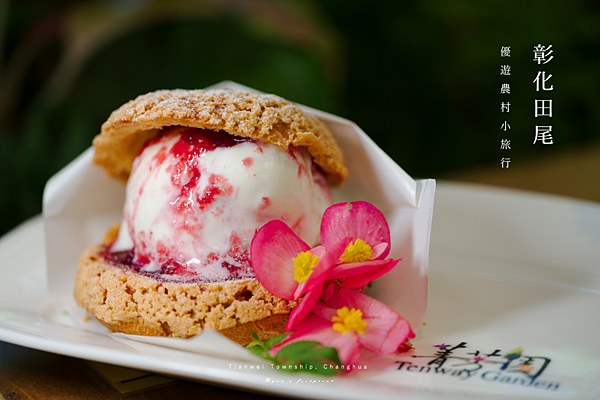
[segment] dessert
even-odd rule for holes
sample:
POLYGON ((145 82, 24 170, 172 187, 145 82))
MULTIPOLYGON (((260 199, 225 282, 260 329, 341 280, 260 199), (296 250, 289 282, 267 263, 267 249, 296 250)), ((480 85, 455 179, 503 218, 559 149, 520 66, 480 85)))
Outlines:
POLYGON ((341 151, 326 126, 315 118, 302 113, 298 107, 276 96, 242 92, 173 90, 156 92, 141 96, 117 109, 103 125, 101 134, 94 139, 95 161, 112 175, 128 181, 122 222, 108 232, 102 244, 86 249, 80 260, 75 289, 76 301, 114 331, 146 335, 190 337, 208 326, 243 344, 250 341, 254 331, 263 339, 283 332, 290 310, 295 304, 271 295, 255 279, 249 256, 250 243, 257 229, 272 219, 284 220, 306 243, 318 244, 322 213, 332 203, 328 183, 341 184, 348 175, 341 151))

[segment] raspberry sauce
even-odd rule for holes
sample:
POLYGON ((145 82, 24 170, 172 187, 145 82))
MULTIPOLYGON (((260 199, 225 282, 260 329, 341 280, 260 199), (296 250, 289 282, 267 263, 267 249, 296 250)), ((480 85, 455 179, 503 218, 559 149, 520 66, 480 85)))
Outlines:
MULTIPOLYGON (((204 154, 219 148, 228 148, 244 142, 254 142, 254 139, 231 135, 223 131, 215 131, 193 128, 172 127, 166 129, 157 137, 149 141, 139 153, 138 157, 150 146, 158 143, 166 136, 179 135, 179 139, 168 151, 164 148, 154 156, 154 166, 160 166, 167 158, 168 153, 177 160, 166 169, 170 174, 171 185, 176 190, 174 200, 169 202, 172 211, 184 221, 180 229, 194 229, 185 222, 189 217, 193 218, 195 213, 200 212, 215 201, 216 197, 232 195, 233 190, 226 177, 218 174, 211 173, 208 179, 209 183, 202 192, 194 196, 202 174, 197 160, 204 154)), ((140 237, 141 246, 126 251, 110 252, 110 245, 103 250, 104 259, 113 265, 131 269, 136 272, 162 281, 195 282, 207 283, 213 280, 197 273, 187 260, 180 260, 170 257, 164 249, 157 248, 149 249, 145 242, 144 237, 140 237), (161 255, 159 262, 160 268, 150 272, 143 270, 144 266, 150 263, 150 256, 153 252, 161 255)), ((229 274, 228 280, 244 279, 253 274, 250 266, 248 250, 240 247, 240 239, 233 234, 230 240, 230 248, 225 257, 220 258, 215 255, 210 262, 218 262, 229 274)))

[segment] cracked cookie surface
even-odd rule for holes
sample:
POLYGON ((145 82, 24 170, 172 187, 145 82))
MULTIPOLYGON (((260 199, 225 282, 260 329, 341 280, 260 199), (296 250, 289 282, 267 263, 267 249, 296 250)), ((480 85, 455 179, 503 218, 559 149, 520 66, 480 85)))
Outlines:
POLYGON ((147 141, 157 135, 164 126, 181 126, 224 131, 232 134, 251 138, 286 148, 291 145, 306 148, 314 160, 326 173, 331 183, 342 184, 348 175, 342 151, 327 126, 317 118, 303 113, 298 106, 280 97, 273 95, 237 91, 215 90, 186 90, 178 89, 157 91, 140 96, 130 101, 114 111, 102 126, 101 133, 95 138, 93 143, 96 151, 94 160, 112 175, 126 180, 130 172, 133 159, 147 141))
MULTIPOLYGON (((83 307, 112 331, 138 335, 155 336, 165 336, 187 338, 195 335, 205 328, 212 328, 243 345, 253 340, 251 335, 254 331, 264 340, 284 332, 288 317, 293 304, 270 294, 254 279, 205 284, 185 284, 161 281, 135 273, 126 267, 114 266, 102 258, 103 246, 90 246, 81 256, 76 278, 75 297, 78 304, 83 307)), ((104 243, 110 243, 116 233, 113 227, 107 234, 104 243)))

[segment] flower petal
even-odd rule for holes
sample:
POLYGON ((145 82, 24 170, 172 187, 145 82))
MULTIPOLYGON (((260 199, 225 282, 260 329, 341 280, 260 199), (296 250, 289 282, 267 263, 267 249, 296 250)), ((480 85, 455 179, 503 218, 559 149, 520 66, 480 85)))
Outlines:
POLYGON ((355 276, 369 273, 369 271, 376 270, 385 265, 389 263, 390 260, 375 260, 371 261, 360 262, 350 263, 344 263, 338 265, 327 273, 327 280, 333 280, 349 278, 355 276))
POLYGON ((327 306, 320 302, 314 306, 312 310, 315 315, 327 321, 332 322, 333 317, 337 317, 337 310, 338 309, 327 306))
POLYGON ((391 308, 384 304, 364 294, 351 289, 341 288, 339 292, 338 307, 344 306, 362 310, 364 320, 367 324, 364 335, 358 335, 358 339, 361 345, 367 349, 378 355, 385 355, 393 353, 405 342, 415 336, 408 322, 391 308))
POLYGON ((327 251, 325 247, 321 245, 320 245, 311 249, 310 252, 314 255, 315 255, 320 258, 319 259, 323 258, 323 257, 326 252, 327 251))
POLYGON ((344 365, 352 364, 356 364, 360 361, 361 351, 359 343, 355 335, 351 333, 343 335, 339 332, 333 330, 331 321, 330 323, 314 315, 311 315, 305 319, 298 325, 296 329, 280 346, 288 344, 297 341, 303 340, 316 341, 327 347, 335 347, 341 360, 344 365))
POLYGON ((385 255, 384 256, 385 251, 391 246, 387 243, 380 243, 372 248, 373 253, 371 257, 372 260, 383 259, 388 253, 389 255, 389 249, 385 255))
MULTIPOLYGON (((327 248, 331 247, 347 236, 354 239, 359 238, 363 240, 373 248, 382 243, 390 244, 390 231, 386 220, 382 213, 374 206, 368 202, 360 201, 355 202, 335 204, 327 209, 323 216, 321 227, 321 232, 322 244, 327 248)), ((379 258, 385 258, 389 252, 389 244, 379 256, 379 258)))
POLYGON ((341 287, 354 288, 360 288, 369 282, 383 275, 388 272, 397 265, 400 260, 388 259, 387 262, 367 272, 346 279, 341 283, 341 287))
POLYGON ((415 337, 408 321, 397 314, 393 325, 383 325, 375 323, 371 318, 364 318, 368 325, 364 335, 359 336, 359 343, 367 349, 378 355, 387 355, 396 352, 407 341, 415 337), (369 324, 374 327, 367 332, 369 324))
MULTIPOLYGON (((307 292, 311 290, 318 284, 325 279, 330 269, 334 267, 337 261, 343 253, 351 240, 350 238, 345 238, 340 242, 328 249, 326 253, 321 253, 320 260, 306 281, 299 285, 294 295, 296 299, 298 298, 307 292)), ((314 249, 310 249, 311 253, 314 253, 314 249)), ((323 247, 322 245, 317 247, 323 247)))
POLYGON ((321 298, 326 306, 332 307, 337 309, 337 301, 339 286, 337 282, 330 282, 326 283, 325 287, 322 293, 321 298))
POLYGON ((294 278, 294 264, 293 259, 301 252, 310 250, 310 246, 304 242, 283 222, 279 220, 272 220, 259 229, 251 242, 251 264, 257 278, 267 291, 286 300, 295 300, 294 293, 298 285, 294 278))
POLYGON ((324 280, 320 279, 319 284, 306 294, 302 299, 299 304, 295 306, 291 313, 286 326, 286 333, 294 330, 295 326, 307 317, 319 299, 323 289, 324 280))

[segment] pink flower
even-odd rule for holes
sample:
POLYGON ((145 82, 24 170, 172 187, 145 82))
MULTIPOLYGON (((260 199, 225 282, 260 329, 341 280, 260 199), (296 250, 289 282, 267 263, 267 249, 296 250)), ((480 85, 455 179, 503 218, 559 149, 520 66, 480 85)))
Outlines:
POLYGON ((386 273, 394 267, 400 260, 385 259, 390 250, 390 231, 386 219, 378 209, 368 202, 359 201, 355 202, 335 204, 327 209, 324 214, 321 226, 321 233, 322 243, 325 248, 335 247, 340 241, 350 238, 351 242, 333 268, 327 273, 327 280, 333 280, 344 279, 341 287, 360 288, 367 283, 386 273))
POLYGON ((366 283, 386 273, 401 260, 385 259, 389 252, 391 242, 389 228, 383 214, 370 203, 362 202, 334 204, 325 211, 321 226, 322 245, 312 248, 304 242, 282 221, 271 221, 258 230, 251 244, 251 262, 258 281, 271 293, 286 300, 302 300, 291 312, 286 330, 293 333, 273 351, 293 341, 306 340, 316 341, 327 347, 335 347, 343 364, 355 364, 360 360, 362 347, 377 355, 386 355, 409 348, 407 341, 415 336, 408 322, 388 306, 360 292, 366 283))
POLYGON ((257 278, 267 291, 285 300, 297 300, 304 296, 302 300, 292 311, 286 328, 289 332, 296 323, 305 318, 319 299, 322 292, 326 276, 329 270, 341 256, 348 244, 349 240, 341 240, 333 246, 326 250, 322 245, 312 248, 298 237, 283 221, 273 220, 266 224, 257 231, 251 243, 251 264, 257 278))
POLYGON ((390 240, 389 228, 383 214, 370 203, 360 201, 349 203, 342 203, 331 206, 325 211, 321 225, 321 236, 323 245, 312 248, 298 237, 284 222, 277 220, 270 221, 258 230, 251 243, 251 264, 258 280, 269 292, 286 300, 303 300, 292 310, 286 329, 289 333, 302 320, 307 317, 319 299, 326 280, 342 280, 341 287, 361 288, 370 281, 384 274, 394 267, 401 260, 383 259, 389 254, 390 240))
POLYGON ((320 302, 315 305, 313 309, 314 315, 309 316, 297 325, 296 329, 281 346, 297 341, 304 340, 316 341, 327 347, 335 347, 341 360, 344 365, 357 364, 360 360, 362 347, 378 355, 386 355, 394 353, 399 349, 404 349, 403 344, 415 336, 408 322, 388 306, 356 290, 345 288, 339 288, 337 284, 332 283, 327 285, 322 295, 324 303, 320 302))

